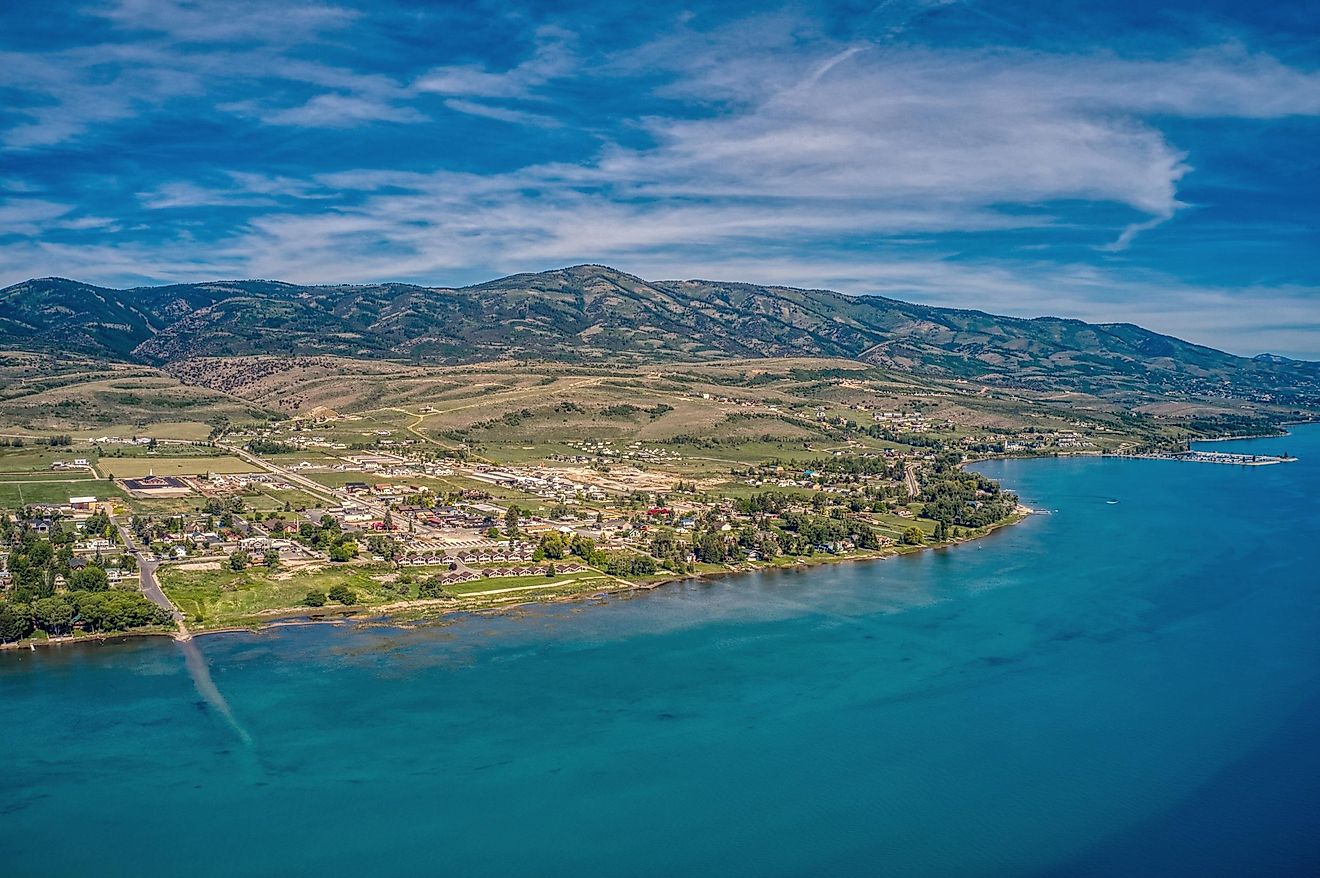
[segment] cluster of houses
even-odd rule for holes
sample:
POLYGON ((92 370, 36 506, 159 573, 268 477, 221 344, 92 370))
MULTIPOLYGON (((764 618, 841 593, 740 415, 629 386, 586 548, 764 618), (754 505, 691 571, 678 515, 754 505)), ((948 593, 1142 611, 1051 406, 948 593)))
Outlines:
POLYGON ((257 485, 279 490, 287 489, 291 487, 269 473, 254 472, 233 474, 210 473, 205 479, 188 480, 200 493, 207 495, 241 493, 257 485))
POLYGON ((905 432, 918 433, 926 432, 932 428, 931 423, 918 413, 910 413, 898 411, 877 411, 872 413, 873 421, 905 432))
POLYGON ((540 576, 549 576, 553 565, 553 574, 561 574, 585 572, 589 568, 579 563, 572 562, 563 564, 489 568, 480 570, 458 569, 439 574, 440 583, 445 585, 473 581, 490 578, 502 578, 540 576))
POLYGON ((633 442, 624 447, 615 447, 610 439, 604 440, 589 440, 568 444, 583 451, 583 455, 558 458, 575 463, 585 463, 594 458, 608 458, 633 459, 653 462, 660 461, 673 461, 679 459, 680 455, 669 449, 658 447, 649 447, 640 442, 633 442))
POLYGON ((495 563, 519 560, 530 560, 535 548, 529 543, 518 543, 510 547, 478 548, 460 550, 455 554, 456 559, 465 563, 495 563))
POLYGON ((523 472, 510 468, 494 468, 486 466, 477 466, 469 476, 475 480, 513 488, 540 497, 566 503, 574 502, 578 497, 599 501, 609 496, 598 486, 576 482, 559 473, 552 471, 523 472))
POLYGON ((399 561, 400 564, 416 566, 441 565, 455 560, 466 564, 481 563, 500 563, 531 560, 535 549, 531 543, 518 543, 511 547, 504 546, 462 549, 450 556, 446 550, 414 543, 420 549, 409 552, 407 556, 399 561))

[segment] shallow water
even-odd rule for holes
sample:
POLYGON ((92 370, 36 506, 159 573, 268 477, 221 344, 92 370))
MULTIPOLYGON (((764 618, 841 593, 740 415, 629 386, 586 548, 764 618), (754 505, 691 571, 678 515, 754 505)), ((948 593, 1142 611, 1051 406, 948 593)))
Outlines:
POLYGON ((1253 468, 1166 462, 1081 459, 996 462, 979 467, 1049 512, 970 545, 901 558, 670 586, 652 593, 405 630, 316 627, 197 639, 216 691, 195 684, 182 647, 164 639, 0 655, 0 833, 9 872, 200 875, 377 874, 536 875, 1318 875, 1320 867, 1320 429, 1306 426, 1287 439, 1216 443, 1215 450, 1292 451, 1299 463, 1253 468))

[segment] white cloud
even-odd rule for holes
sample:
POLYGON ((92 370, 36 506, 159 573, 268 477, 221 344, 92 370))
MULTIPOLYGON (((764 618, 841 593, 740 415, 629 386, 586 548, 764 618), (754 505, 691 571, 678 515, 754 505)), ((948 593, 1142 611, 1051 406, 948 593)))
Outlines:
POLYGON ((537 125, 545 127, 558 127, 561 123, 556 119, 546 115, 459 99, 449 99, 444 102, 445 106, 456 112, 488 118, 509 123, 537 125))
POLYGON ((362 122, 383 121, 405 123, 422 121, 427 117, 415 108, 395 105, 385 101, 362 96, 338 94, 321 94, 299 106, 260 113, 262 120, 268 124, 308 127, 350 127, 362 122))
POLYGON ((41 199, 10 198, 0 201, 0 235, 35 235, 54 221, 58 221, 72 211, 73 206, 41 199))
POLYGON ((204 43, 250 40, 276 43, 312 36, 325 30, 343 27, 358 17, 356 12, 346 8, 312 3, 278 4, 256 0, 117 0, 105 6, 94 6, 86 11, 105 19, 122 29, 168 34, 175 42, 204 43))
POLYGON ((535 49, 530 57, 507 70, 493 71, 483 66, 472 64, 446 65, 433 69, 412 83, 412 90, 420 94, 438 94, 446 97, 445 106, 454 111, 510 123, 554 127, 559 122, 549 116, 522 108, 516 104, 540 100, 537 90, 549 83, 576 73, 580 64, 572 49, 573 35, 559 28, 542 26, 535 34, 535 49))
POLYGON ((544 27, 537 30, 535 50, 528 59, 504 71, 492 71, 484 66, 472 64, 446 65, 434 68, 415 82, 413 86, 416 91, 460 98, 530 98, 538 87, 574 72, 578 64, 571 47, 573 35, 559 28, 544 27))

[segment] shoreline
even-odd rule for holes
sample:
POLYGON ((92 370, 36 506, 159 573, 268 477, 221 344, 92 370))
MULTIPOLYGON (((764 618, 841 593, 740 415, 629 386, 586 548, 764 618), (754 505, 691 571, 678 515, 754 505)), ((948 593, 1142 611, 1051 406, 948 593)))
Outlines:
POLYGON ((721 579, 777 570, 806 570, 831 564, 884 561, 891 558, 953 548, 989 537, 1000 529, 1020 523, 1038 511, 1019 503, 1013 515, 986 527, 974 536, 932 545, 893 547, 861 554, 806 559, 802 556, 790 563, 669 575, 642 583, 610 576, 609 583, 588 593, 550 596, 546 598, 519 600, 488 606, 454 606, 457 600, 439 599, 399 602, 373 607, 346 606, 332 614, 320 616, 289 608, 270 611, 270 619, 250 625, 230 624, 212 628, 188 629, 187 639, 172 629, 131 631, 18 641, 0 645, 0 652, 84 645, 102 646, 121 639, 163 637, 179 642, 209 635, 236 634, 258 634, 278 628, 320 625, 365 625, 400 628, 408 627, 408 622, 435 622, 449 616, 504 613, 531 606, 580 602, 596 597, 646 593, 674 583, 721 579))

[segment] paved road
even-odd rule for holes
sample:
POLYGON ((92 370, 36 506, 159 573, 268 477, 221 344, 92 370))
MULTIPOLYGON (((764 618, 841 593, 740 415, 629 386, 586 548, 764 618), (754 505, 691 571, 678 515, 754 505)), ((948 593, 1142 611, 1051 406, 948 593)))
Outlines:
POLYGON ((150 601, 168 612, 178 628, 180 639, 187 639, 191 637, 184 624, 184 615, 170 600, 161 588, 155 574, 160 562, 145 560, 142 549, 137 546, 130 531, 120 522, 116 520, 115 524, 127 550, 133 555, 138 565, 140 590, 150 601))
POLYGON ((905 485, 911 498, 915 499, 920 493, 920 488, 917 479, 917 473, 918 467, 911 463, 906 463, 904 467, 904 475, 905 485))

